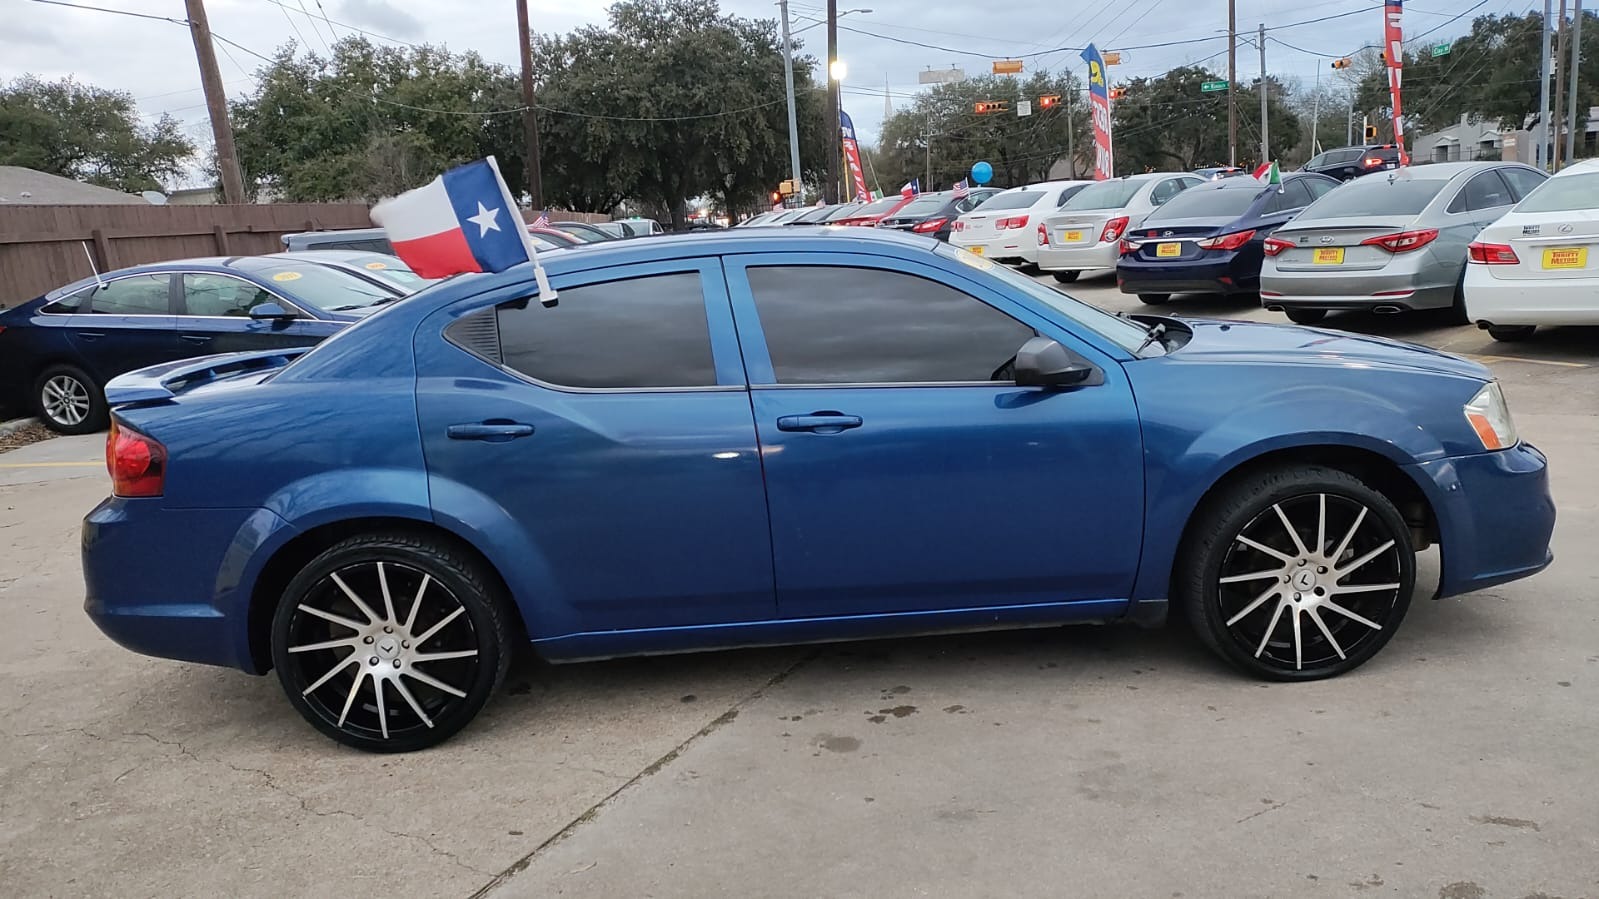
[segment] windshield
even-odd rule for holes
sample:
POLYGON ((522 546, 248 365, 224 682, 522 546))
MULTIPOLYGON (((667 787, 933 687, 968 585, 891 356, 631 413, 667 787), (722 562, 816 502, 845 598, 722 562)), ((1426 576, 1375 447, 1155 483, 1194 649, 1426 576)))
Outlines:
POLYGON ((1145 181, 1104 181, 1087 187, 1068 200, 1061 208, 1065 210, 1095 210, 1118 209, 1126 206, 1143 186, 1145 181))
POLYGON ((1148 330, 1138 323, 1101 310, 1023 275, 1004 265, 1000 265, 962 249, 939 243, 937 252, 954 258, 1003 282, 1009 287, 1042 301, 1074 322, 1110 340, 1128 352, 1133 352, 1144 343, 1148 330))
POLYGON ((857 210, 855 214, 862 216, 885 214, 903 201, 902 197, 896 195, 875 201, 857 210))
POLYGON ((255 259, 242 259, 234 263, 235 267, 252 272, 295 301, 325 312, 349 312, 393 300, 396 293, 349 272, 313 263, 290 262, 279 259, 262 257, 255 259))
POLYGON ((914 200, 894 214, 899 217, 912 217, 932 215, 942 209, 947 201, 947 197, 940 194, 935 195, 924 195, 914 200))
POLYGON ((995 196, 982 204, 978 211, 986 212, 998 210, 1006 210, 1031 207, 1044 195, 1042 191, 1021 190, 1006 192, 995 196))
POLYGON ((1420 213, 1439 193, 1448 182, 1444 179, 1391 179, 1377 174, 1353 181, 1327 193, 1301 213, 1296 222, 1346 217, 1397 216, 1412 216, 1420 213))
POLYGON ((858 212, 863 204, 859 202, 851 202, 834 208, 832 212, 824 219, 824 222, 829 222, 852 215, 858 212))
POLYGON ((1574 175, 1566 175, 1546 180, 1526 196, 1516 208, 1516 212, 1527 213, 1564 212, 1599 208, 1599 172, 1574 175))
POLYGON ((576 241, 585 243, 602 241, 606 239, 602 233, 597 233, 585 229, 563 224, 557 224, 550 226, 570 236, 576 241))
POLYGON ((830 215, 832 210, 829 207, 823 206, 814 208, 797 217, 795 221, 801 223, 814 223, 823 221, 830 215))
POLYGON ((403 290, 407 293, 413 293, 437 282, 438 279, 430 279, 419 276, 396 257, 375 254, 371 256, 354 257, 348 260, 347 264, 361 268, 370 274, 403 290))
POLYGON ((1180 193, 1154 212, 1146 221, 1150 222, 1189 218, 1236 218, 1248 211, 1264 188, 1210 187, 1196 187, 1180 193))

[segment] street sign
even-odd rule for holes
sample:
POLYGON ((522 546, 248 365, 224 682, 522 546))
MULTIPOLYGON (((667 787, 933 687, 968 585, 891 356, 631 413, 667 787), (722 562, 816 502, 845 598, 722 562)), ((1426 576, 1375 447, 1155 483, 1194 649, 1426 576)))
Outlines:
POLYGON ((992 73, 997 75, 1006 74, 1020 74, 1023 70, 1023 60, 1013 59, 1011 60, 995 60, 992 64, 992 73))
POLYGON ((1451 44, 1447 43, 1440 43, 1432 47, 1431 52, 1431 56, 1435 58, 1448 55, 1451 51, 1451 44))
POLYGON ((1107 66, 1113 66, 1120 65, 1122 61, 1122 53, 1118 51, 1107 51, 1102 54, 1104 62, 1107 66))
POLYGON ((1020 100, 1017 104, 1017 117, 1026 117, 1032 115, 1031 101, 1027 100, 1020 100))
POLYGON ((1211 81, 1203 82, 1201 87, 1202 92, 1216 92, 1227 91, 1229 86, 1228 81, 1211 81))
POLYGON ((919 84, 957 83, 966 79, 966 74, 963 69, 956 67, 945 69, 927 69, 918 74, 919 84))

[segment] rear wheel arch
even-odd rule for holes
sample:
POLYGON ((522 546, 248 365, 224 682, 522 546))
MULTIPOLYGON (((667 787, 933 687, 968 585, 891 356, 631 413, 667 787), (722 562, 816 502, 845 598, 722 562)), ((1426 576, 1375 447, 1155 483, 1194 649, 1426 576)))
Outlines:
MULTIPOLYGON (((255 581, 251 591, 247 616, 250 659, 253 673, 264 674, 272 669, 271 634, 273 619, 279 602, 293 578, 320 554, 348 538, 371 534, 400 534, 437 541, 480 564, 506 597, 513 596, 506 579, 495 564, 464 537, 434 522, 404 517, 360 517, 329 522, 310 529, 296 536, 274 551, 255 581)), ((525 638, 528 631, 518 603, 510 602, 507 609, 513 620, 507 624, 511 633, 525 638)))

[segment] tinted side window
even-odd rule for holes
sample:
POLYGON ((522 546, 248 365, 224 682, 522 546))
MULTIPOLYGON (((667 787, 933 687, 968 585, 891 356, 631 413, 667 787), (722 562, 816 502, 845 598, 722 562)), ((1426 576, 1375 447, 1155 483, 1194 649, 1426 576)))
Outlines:
POLYGON ((1449 206, 1448 211, 1452 213, 1485 210, 1509 205, 1513 202, 1508 187, 1496 171, 1487 171, 1471 178, 1449 206))
POLYGON ((1151 203, 1156 206, 1161 206, 1181 192, 1187 186, 1179 179, 1168 179, 1157 185, 1152 191, 1150 197, 1151 203))
POLYGON ((276 297, 261 287, 240 279, 221 274, 184 274, 182 278, 184 314, 191 316, 234 317, 247 317, 251 308, 262 303, 277 302, 276 297))
POLYGON ((1339 185, 1335 182, 1329 181, 1318 178, 1307 178, 1302 182, 1308 190, 1313 200, 1317 199, 1339 185))
POLYGON ((504 364, 534 379, 555 385, 586 388, 635 388, 715 386, 716 378, 700 275, 690 272, 643 277, 561 289, 559 304, 549 309, 534 300, 522 308, 501 307, 497 314, 504 364))
POLYGON ((1274 214, 1302 208, 1311 202, 1310 194, 1301 180, 1297 179, 1283 183, 1281 191, 1273 194, 1262 211, 1266 215, 1274 214))
POLYGON ((1535 171, 1523 168, 1515 167, 1500 170, 1500 174, 1507 180, 1517 202, 1545 181, 1546 177, 1535 171))
POLYGON ((1329 154, 1325 153, 1314 157, 1306 163, 1306 168, 1317 168, 1326 164, 1329 154))
POLYGON ((138 275, 112 281, 96 289, 92 297, 92 312, 102 314, 137 315, 170 315, 169 286, 171 276, 164 274, 154 275, 138 275))
POLYGON ((72 314, 80 312, 90 312, 87 304, 95 288, 91 286, 61 297, 41 308, 41 312, 49 314, 72 314))
POLYGON ((780 384, 981 382, 1012 380, 1008 368, 1019 348, 1036 332, 966 293, 925 278, 885 270, 823 266, 750 268, 748 277, 777 380, 780 384))

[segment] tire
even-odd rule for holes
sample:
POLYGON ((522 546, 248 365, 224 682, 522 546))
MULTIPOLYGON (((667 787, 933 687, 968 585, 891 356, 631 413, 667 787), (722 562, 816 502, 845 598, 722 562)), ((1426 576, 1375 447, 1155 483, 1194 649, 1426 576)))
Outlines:
POLYGON ((1328 313, 1325 309, 1290 309, 1284 310, 1287 316, 1293 323, 1304 325, 1312 325, 1324 321, 1328 313))
POLYGON ((347 538, 316 557, 290 581, 275 612, 270 639, 274 666, 291 705, 319 731, 344 745, 371 752, 410 752, 438 745, 462 729, 479 713, 504 678, 513 654, 507 622, 516 620, 495 577, 478 562, 433 539, 399 532, 347 538))
POLYGON ((1497 341, 1508 342, 1522 341, 1532 336, 1537 326, 1526 325, 1512 326, 1490 325, 1487 330, 1492 338, 1497 341))
POLYGON ((1077 281, 1081 273, 1078 271, 1057 271, 1052 273, 1056 281, 1060 283, 1072 283, 1077 281))
POLYGON ((1450 321, 1455 324, 1467 324, 1471 322, 1464 295, 1464 284, 1465 272, 1463 268, 1460 279, 1457 284, 1449 314, 1450 321))
POLYGON ((35 381, 33 392, 34 406, 44 424, 50 429, 62 434, 73 435, 92 433, 106 428, 110 422, 103 390, 92 378, 80 369, 69 365, 55 365, 43 371, 35 381))
POLYGON ((1167 303, 1172 295, 1168 294, 1149 294, 1141 293, 1137 295, 1140 301, 1147 305, 1163 305, 1167 303))
POLYGON ((1309 465, 1269 470, 1244 477, 1205 502, 1190 523, 1174 572, 1173 591, 1202 642, 1228 662, 1258 678, 1281 681, 1305 681, 1337 676, 1357 668, 1380 651, 1403 620, 1414 588, 1415 560, 1408 527, 1389 499, 1346 472, 1309 465), (1284 519, 1295 526, 1292 537, 1284 519), (1243 539, 1268 548, 1264 552, 1243 539), (1324 540, 1317 545, 1318 527, 1324 540))

